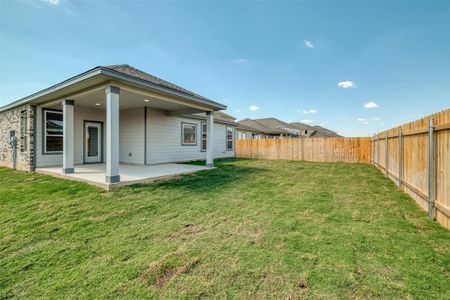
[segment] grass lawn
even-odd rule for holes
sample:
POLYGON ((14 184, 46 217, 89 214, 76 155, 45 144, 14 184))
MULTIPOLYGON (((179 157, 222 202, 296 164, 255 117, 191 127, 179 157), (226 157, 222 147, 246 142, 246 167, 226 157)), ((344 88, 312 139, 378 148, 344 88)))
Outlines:
POLYGON ((412 199, 401 191, 372 166, 364 164, 324 163, 227 159, 217 161, 218 168, 155 184, 126 187, 108 193, 86 184, 0 168, 0 298, 201 298, 374 298, 450 299, 450 232, 437 224, 427 221, 427 215, 417 207, 412 199))

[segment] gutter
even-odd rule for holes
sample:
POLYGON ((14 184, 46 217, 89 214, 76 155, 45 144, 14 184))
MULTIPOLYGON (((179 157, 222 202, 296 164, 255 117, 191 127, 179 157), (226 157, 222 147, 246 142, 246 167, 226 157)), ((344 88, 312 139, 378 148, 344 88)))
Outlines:
MULTIPOLYGON (((218 123, 226 125, 235 126, 236 128, 237 124, 236 122, 228 121, 221 119, 219 119, 215 117, 214 119, 214 123, 218 123)), ((191 115, 180 115, 180 117, 181 117, 206 121, 206 117, 191 115)))
POLYGON ((26 97, 22 98, 4 106, 0 107, 0 113, 27 103, 56 91, 99 75, 104 75, 120 80, 145 87, 166 94, 183 98, 192 101, 192 102, 210 106, 218 110, 225 110, 227 106, 214 101, 202 99, 165 87, 160 86, 151 82, 144 80, 99 66, 94 68, 45 89, 26 97))

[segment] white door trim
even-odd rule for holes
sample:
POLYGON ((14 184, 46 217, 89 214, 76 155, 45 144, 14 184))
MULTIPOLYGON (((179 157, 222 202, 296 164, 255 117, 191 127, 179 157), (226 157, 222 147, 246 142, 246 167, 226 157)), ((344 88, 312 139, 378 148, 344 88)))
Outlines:
POLYGON ((103 123, 95 121, 84 121, 83 138, 83 163, 101 163, 103 159, 103 123), (93 156, 89 156, 88 145, 90 137, 88 130, 90 128, 97 128, 97 155, 93 156))

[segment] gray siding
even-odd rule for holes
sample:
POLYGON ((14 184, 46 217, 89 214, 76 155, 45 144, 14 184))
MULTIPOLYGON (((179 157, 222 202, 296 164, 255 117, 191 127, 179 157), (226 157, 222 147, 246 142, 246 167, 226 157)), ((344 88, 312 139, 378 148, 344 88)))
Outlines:
MULTIPOLYGON (((194 119, 183 117, 168 117, 164 111, 152 109, 148 109, 147 120, 148 127, 147 132, 147 163, 150 164, 191 160, 201 160, 206 158, 206 153, 201 150, 201 120, 194 119), (181 122, 193 123, 197 125, 197 145, 193 146, 182 145, 181 134, 181 122)), ((230 157, 234 156, 234 151, 226 151, 226 126, 215 122, 214 127, 214 157, 230 157)))
POLYGON ((144 124, 145 120, 144 116, 145 112, 145 108, 139 108, 129 109, 120 111, 120 135, 119 139, 120 143, 119 160, 123 163, 140 164, 144 164, 144 124))
MULTIPOLYGON (((206 153, 201 150, 201 120, 183 117, 168 117, 165 111, 147 108, 147 164, 152 164, 192 160, 201 160, 206 158, 206 153), (197 125, 197 146, 183 146, 181 138, 181 122, 193 123, 197 125)), ((144 152, 145 148, 144 119, 145 107, 120 111, 120 147, 119 158, 121 163, 144 164, 145 158, 144 152)), ((106 146, 105 133, 105 111, 101 109, 94 109, 74 106, 75 129, 74 164, 83 164, 83 139, 84 121, 98 121, 103 122, 103 150, 106 146)), ((56 166, 62 165, 62 154, 43 154, 42 119, 42 107, 37 107, 37 136, 36 140, 37 148, 36 162, 37 167, 56 166)), ((214 158, 234 156, 234 148, 231 152, 226 150, 226 124, 214 123, 214 158)))

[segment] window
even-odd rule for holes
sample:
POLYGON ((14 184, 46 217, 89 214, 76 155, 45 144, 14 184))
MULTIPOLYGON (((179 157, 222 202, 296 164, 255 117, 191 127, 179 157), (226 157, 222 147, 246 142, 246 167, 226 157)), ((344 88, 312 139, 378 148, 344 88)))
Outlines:
POLYGON ((182 145, 196 145, 196 131, 197 125, 195 124, 186 123, 182 123, 182 145))
POLYGON ((61 111, 54 111, 44 110, 44 153, 58 153, 63 151, 63 115, 61 111))
POLYGON ((202 147, 201 150, 205 151, 207 147, 207 128, 206 123, 202 123, 202 145, 201 143, 202 147))
POLYGON ((226 138, 227 146, 226 144, 227 150, 233 150, 233 128, 231 127, 226 127, 226 138))
POLYGON ((20 149, 22 152, 27 151, 27 127, 27 111, 25 110, 20 112, 20 149))

